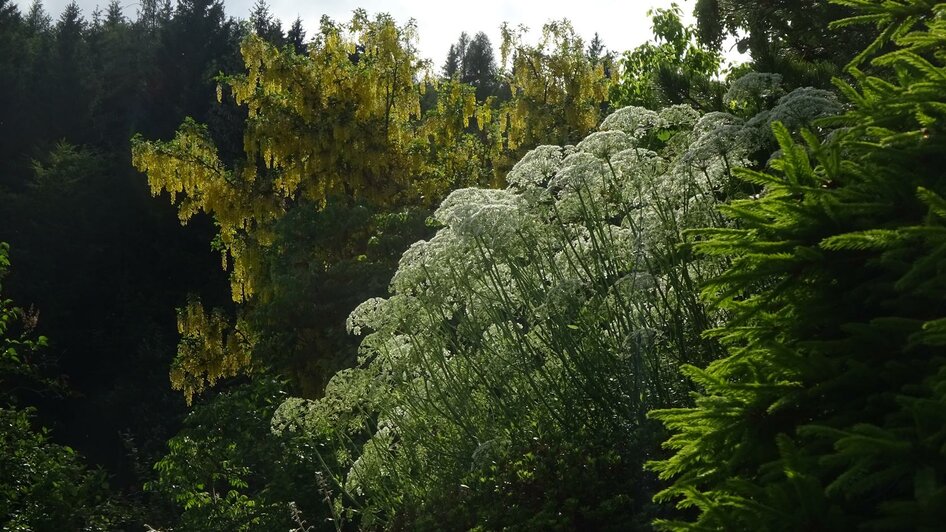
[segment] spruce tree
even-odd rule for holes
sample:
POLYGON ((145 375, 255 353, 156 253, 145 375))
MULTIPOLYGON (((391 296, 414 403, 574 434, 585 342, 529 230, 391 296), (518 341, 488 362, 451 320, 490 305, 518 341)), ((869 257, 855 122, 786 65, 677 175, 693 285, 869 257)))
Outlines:
POLYGON ((306 33, 302 25, 301 17, 297 16, 286 35, 286 40, 288 44, 292 46, 293 50, 300 55, 305 55, 307 49, 305 37, 306 33))
POLYGON ((460 67, 460 59, 455 45, 451 45, 443 68, 443 75, 447 78, 452 78, 458 71, 460 67))
POLYGON ((269 4, 264 0, 257 0, 251 11, 249 20, 253 30, 258 36, 276 46, 282 46, 286 40, 283 33, 280 21, 272 15, 269 8, 269 4))
POLYGON ((492 44, 486 34, 482 32, 478 32, 466 47, 462 60, 462 69, 461 82, 471 85, 476 88, 477 101, 484 101, 490 96, 494 96, 498 89, 498 68, 494 57, 492 44))
POLYGON ((676 454, 651 466, 673 484, 656 498, 693 511, 691 520, 658 522, 662 528, 677 530, 763 530, 938 529, 946 519, 946 238, 946 7, 929 0, 880 3, 866 0, 843 0, 843 4, 856 9, 858 17, 837 23, 874 22, 882 34, 857 60, 862 62, 883 48, 895 50, 872 59, 873 78, 851 67, 857 88, 837 82, 850 103, 848 113, 829 122, 838 132, 822 144, 809 132, 803 145, 795 144, 785 128, 774 126, 782 150, 770 173, 741 170, 739 176, 764 190, 756 197, 732 202, 724 211, 736 222, 736 228, 701 231, 698 250, 731 260, 731 268, 707 286, 704 293, 731 316, 724 326, 711 332, 728 347, 728 356, 702 369, 690 367, 685 371, 702 387, 693 407, 654 412, 675 433, 666 444, 676 454))

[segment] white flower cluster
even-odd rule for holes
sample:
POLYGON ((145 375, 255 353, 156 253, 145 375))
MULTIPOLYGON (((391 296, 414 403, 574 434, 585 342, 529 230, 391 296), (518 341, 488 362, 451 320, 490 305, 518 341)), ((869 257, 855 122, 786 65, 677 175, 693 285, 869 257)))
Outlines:
POLYGON ((516 163, 507 175, 507 184, 522 191, 534 187, 545 187, 550 177, 555 174, 563 158, 569 154, 571 150, 553 145, 542 145, 527 153, 520 161, 516 163))
MULTIPOLYGON (((771 128, 773 122, 781 122, 791 130, 813 127, 817 119, 836 114, 842 109, 835 95, 828 91, 808 87, 798 89, 780 97, 770 109, 763 109, 747 120, 732 114, 719 112, 708 113, 698 121, 693 131, 694 138, 681 159, 687 167, 695 167, 706 173, 710 182, 716 182, 734 166, 750 166, 761 161, 753 161, 752 157, 775 147, 775 140, 771 128)), ((725 99, 739 104, 733 108, 745 107, 751 109, 764 100, 773 98, 781 93, 779 75, 754 73, 742 77, 733 84, 725 99)))
POLYGON ((633 138, 641 138, 658 126, 659 122, 659 113, 642 107, 630 106, 616 111, 604 119, 599 128, 600 131, 609 131, 613 130, 622 131, 633 138))
POLYGON ((606 130, 593 133, 580 142, 576 147, 579 152, 587 156, 591 156, 604 161, 610 160, 613 155, 636 146, 633 138, 623 131, 611 130, 606 130))
POLYGON ((523 216, 521 197, 510 189, 501 190, 470 188, 453 191, 435 212, 434 217, 447 228, 463 238, 477 240, 500 241, 516 231, 522 222, 523 216))
POLYGON ((381 329, 381 322, 384 304, 384 300, 380 298, 370 298, 358 306, 349 316, 346 321, 346 327, 348 332, 357 336, 361 336, 363 327, 376 330, 381 329))
POLYGON ((720 112, 713 112, 702 117, 693 130, 695 138, 684 154, 682 162, 687 166, 705 168, 711 167, 721 160, 730 161, 734 163, 743 162, 760 143, 760 139, 755 138, 756 128, 747 129, 745 121, 733 115, 720 112))
MULTIPOLYGON (((554 351, 552 338, 590 316, 610 330, 616 327, 602 303, 617 286, 629 286, 628 279, 641 280, 634 297, 653 297, 653 269, 665 267, 655 255, 680 243, 682 229, 709 224, 715 203, 705 162, 726 153, 722 146, 700 159, 700 168, 669 147, 671 138, 680 137, 683 143, 704 142, 725 126, 741 127, 742 123, 723 115, 704 118, 687 106, 674 106, 659 113, 632 107, 619 110, 605 120, 600 129, 572 147, 540 146, 525 156, 510 172, 507 190, 462 189, 451 193, 434 214, 443 226, 431 240, 418 242, 405 252, 391 284, 392 297, 366 301, 349 317, 348 329, 355 334, 371 331, 362 342, 363 360, 416 365, 399 369, 410 383, 420 375, 450 375, 475 357, 479 372, 488 367, 506 374, 512 361, 554 351), (537 203, 526 200, 538 190, 548 201, 537 203)), ((612 342, 610 350, 617 353, 633 330, 600 335, 591 343, 612 342)))
POLYGON ((659 131, 673 131, 689 129, 700 119, 700 113, 688 105, 675 105, 661 109, 659 112, 640 107, 632 106, 625 107, 616 111, 604 119, 599 128, 600 132, 613 131, 622 131, 634 140, 644 139, 649 135, 659 131))
POLYGON ((748 124, 763 124, 767 126, 776 121, 781 122, 792 131, 805 127, 811 127, 818 118, 839 114, 842 108, 837 96, 832 92, 826 90, 809 87, 797 89, 782 97, 774 107, 767 113, 761 113, 748 124))
POLYGON ((700 113, 688 105, 674 105, 660 110, 658 117, 658 127, 662 129, 669 129, 674 130, 691 128, 698 122, 701 117, 700 113))
POLYGON ((760 106, 767 102, 773 102, 785 94, 782 85, 782 77, 780 74, 751 72, 734 81, 730 86, 723 100, 731 109, 754 108, 761 111, 760 106))
MULTIPOLYGON (((624 416, 630 408, 646 411, 648 398, 677 391, 637 389, 650 381, 647 372, 675 371, 674 342, 665 341, 669 327, 689 328, 681 308, 697 306, 693 287, 722 267, 710 260, 697 265, 679 257, 685 230, 718 224, 717 203, 731 176, 730 168, 747 163, 767 140, 761 131, 775 118, 802 124, 833 109, 831 98, 812 89, 783 96, 776 108, 748 121, 723 112, 703 115, 684 105, 656 112, 634 106, 619 110, 604 120, 600 129, 574 146, 540 146, 524 156, 508 175, 508 188, 500 190, 460 189, 447 196, 433 216, 442 226, 430 240, 415 243, 403 255, 390 285, 391 297, 366 300, 348 317, 348 331, 362 337, 359 367, 339 373, 318 402, 287 402, 280 410, 280 427, 290 427, 292 416, 306 417, 312 430, 323 434, 334 425, 347 434, 366 430, 374 435, 350 461, 349 488, 369 491, 373 482, 420 468, 440 454, 424 449, 432 425, 437 427, 437 444, 468 451, 472 464, 490 442, 506 441, 529 420, 546 423, 565 417, 624 416), (595 404, 573 398, 609 398, 595 404), (410 448, 409 457, 397 449, 410 448)), ((777 78, 746 79, 732 94, 771 94, 777 78)), ((364 441, 362 433, 346 441, 364 441)))

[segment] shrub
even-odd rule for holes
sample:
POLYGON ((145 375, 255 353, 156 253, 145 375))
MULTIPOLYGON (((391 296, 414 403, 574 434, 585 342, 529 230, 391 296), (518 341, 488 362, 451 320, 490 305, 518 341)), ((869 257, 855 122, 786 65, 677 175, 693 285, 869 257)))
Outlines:
POLYGON ((336 375, 320 401, 289 400, 278 410, 273 423, 277 431, 299 431, 315 439, 338 485, 338 504, 364 526, 465 526, 538 528, 608 526, 645 528, 657 508, 648 502, 657 485, 642 463, 659 455, 660 427, 645 418, 652 408, 685 404, 691 387, 676 369, 682 364, 704 364, 720 354, 717 343, 700 335, 718 322, 699 302, 697 286, 722 271, 722 261, 694 259, 682 235, 686 229, 722 223, 715 206, 730 190, 730 167, 749 163, 765 139, 749 121, 721 113, 703 116, 684 105, 657 112, 632 107, 619 110, 576 146, 542 146, 527 154, 509 173, 504 190, 461 189, 451 193, 433 216, 441 228, 431 240, 417 242, 404 254, 391 283, 391 297, 366 301, 348 318, 351 332, 364 335, 359 366, 336 375))

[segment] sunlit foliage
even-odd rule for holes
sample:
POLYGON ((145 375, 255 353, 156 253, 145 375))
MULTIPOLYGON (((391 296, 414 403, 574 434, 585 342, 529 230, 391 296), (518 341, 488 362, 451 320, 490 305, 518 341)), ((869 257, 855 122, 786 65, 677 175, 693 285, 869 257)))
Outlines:
POLYGON ((799 145, 782 125, 774 127, 782 150, 769 172, 737 171, 740 178, 764 189, 758 197, 731 202, 724 211, 737 227, 701 231, 700 252, 732 262, 729 270, 707 283, 705 295, 729 316, 724 325, 710 332, 728 348, 728 356, 702 369, 690 366, 684 370, 702 389, 693 408, 662 410, 653 414, 675 432, 665 445, 676 454, 652 466, 673 484, 657 498, 693 511, 692 518, 659 522, 660 527, 673 530, 739 529, 778 530, 850 529, 931 530, 942 525, 946 488, 944 468, 946 364, 943 355, 946 236, 946 142, 946 54, 946 5, 920 0, 902 2, 842 2, 856 8, 858 17, 844 23, 870 22, 883 27, 875 51, 892 39, 894 50, 871 58, 874 77, 852 69, 857 85, 837 84, 851 106, 845 114, 820 124, 841 127, 823 141, 809 131, 799 145))
POLYGON ((391 297, 366 300, 349 318, 349 330, 363 336, 358 367, 337 373, 320 401, 288 400, 273 419, 276 431, 306 435, 331 463, 339 500, 363 526, 407 524, 424 529, 445 521, 489 528, 621 525, 646 529, 658 509, 649 505, 657 482, 642 470, 644 457, 658 452, 659 429, 646 419, 646 412, 661 405, 685 405, 689 389, 677 368, 682 364, 702 364, 716 357, 717 345, 700 334, 717 323, 698 300, 698 286, 722 271, 722 262, 694 260, 683 232, 688 228, 723 224, 714 206, 731 190, 731 168, 752 163, 768 139, 758 132, 765 115, 746 120, 719 112, 703 116, 688 106, 673 106, 657 112, 637 107, 622 108, 604 120, 599 130, 573 146, 541 146, 528 153, 507 175, 507 189, 461 189, 450 194, 433 215, 442 227, 432 239, 415 243, 403 256, 391 283, 391 297))
MULTIPOLYGON (((453 187, 486 182, 492 177, 489 164, 492 148, 465 130, 474 116, 481 127, 490 121, 489 108, 477 105, 473 89, 451 81, 442 85, 436 108, 422 116, 419 106, 426 66, 416 55, 414 26, 399 26, 385 14, 372 19, 359 10, 348 24, 337 24, 326 19, 304 55, 276 47, 253 35, 241 44, 246 73, 222 79, 217 97, 231 97, 248 112, 243 133, 243 153, 232 162, 223 160, 206 127, 187 120, 171 142, 135 140, 134 164, 147 173, 153 192, 169 191, 183 222, 200 212, 212 215, 219 230, 217 243, 231 276, 233 301, 263 308, 291 288, 278 280, 271 258, 277 256, 282 233, 299 231, 284 222, 306 212, 324 213, 329 203, 343 207, 342 212, 366 208, 391 212, 431 204, 453 187)), ((213 318, 214 331, 203 331, 203 311, 182 311, 179 327, 201 342, 182 342, 173 383, 189 397, 205 383, 233 374, 251 360, 242 354, 227 352, 215 338, 222 334, 239 339, 240 344, 226 343, 246 354, 253 350, 259 328, 240 326, 233 332, 222 332, 222 318, 213 318)), ((336 236, 341 240, 309 266, 315 273, 341 261, 364 256, 367 242, 384 223, 368 218, 361 229, 336 236)))
POLYGON ((654 109, 677 104, 686 104, 706 112, 721 109, 721 100, 725 87, 721 80, 723 58, 717 50, 701 46, 697 41, 694 28, 684 25, 680 8, 674 5, 668 9, 656 9, 648 12, 652 22, 653 40, 625 53, 620 62, 621 71, 619 81, 611 88, 611 100, 616 105, 636 105, 654 109))
POLYGON ((585 44, 567 20, 549 22, 543 26, 539 42, 533 46, 523 41, 523 28, 513 28, 506 24, 502 25, 501 64, 508 73, 512 99, 503 114, 507 148, 513 150, 521 146, 530 147, 542 144, 566 144, 576 142, 592 131, 602 118, 602 104, 608 102, 608 89, 612 81, 605 72, 603 64, 594 65, 585 53, 585 44))

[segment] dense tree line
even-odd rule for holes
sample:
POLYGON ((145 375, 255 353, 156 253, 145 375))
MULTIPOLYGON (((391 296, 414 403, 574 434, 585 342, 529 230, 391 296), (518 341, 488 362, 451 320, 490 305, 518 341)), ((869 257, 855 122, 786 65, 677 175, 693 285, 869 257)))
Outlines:
POLYGON ((651 11, 653 40, 619 55, 576 34, 567 20, 547 22, 536 43, 504 24, 498 57, 485 33, 461 34, 439 67, 417 55, 417 27, 357 9, 349 21, 324 19, 307 33, 298 19, 286 30, 260 0, 243 21, 226 17, 221 0, 144 1, 132 21, 115 1, 85 18, 74 2, 54 22, 37 1, 26 13, 0 0, 0 96, 7 106, 0 123, 0 243, 0 277, 15 302, 0 298, 0 455, 5 529, 139 529, 144 523, 168 530, 537 529, 930 529, 943 520, 943 241, 944 7, 931 0, 806 2, 699 0, 691 28, 677 6, 651 11), (729 66, 722 45, 734 37, 751 62, 729 66))
POLYGON ((236 48, 243 31, 235 21, 225 18, 219 2, 184 2, 174 6, 153 1, 142 3, 137 20, 130 20, 115 1, 103 12, 83 15, 73 2, 54 20, 37 1, 25 14, 5 0, 0 8, 3 65, 0 74, 4 105, 0 139, 0 240, 10 243, 11 272, 7 292, 36 318, 36 330, 50 338, 40 373, 61 383, 56 393, 17 391, 24 403, 39 407, 35 423, 49 426, 56 441, 68 443, 108 470, 112 484, 134 497, 184 414, 184 403, 166 387, 167 363, 176 343, 173 308, 182 304, 190 291, 225 300, 225 281, 216 273, 214 256, 206 244, 212 225, 206 220, 182 230, 172 210, 150 198, 147 186, 130 165, 129 140, 135 131, 167 135, 185 114, 209 120, 217 132, 225 132, 239 112, 216 103, 213 97, 214 76, 236 64, 236 48))

